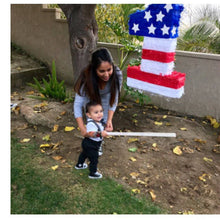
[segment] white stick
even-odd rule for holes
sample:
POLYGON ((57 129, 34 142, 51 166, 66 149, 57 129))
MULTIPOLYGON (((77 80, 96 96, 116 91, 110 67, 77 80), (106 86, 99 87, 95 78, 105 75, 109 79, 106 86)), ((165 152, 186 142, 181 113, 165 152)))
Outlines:
POLYGON ((107 132, 108 135, 113 136, 141 136, 156 137, 176 137, 176 133, 167 133, 151 132, 107 132))

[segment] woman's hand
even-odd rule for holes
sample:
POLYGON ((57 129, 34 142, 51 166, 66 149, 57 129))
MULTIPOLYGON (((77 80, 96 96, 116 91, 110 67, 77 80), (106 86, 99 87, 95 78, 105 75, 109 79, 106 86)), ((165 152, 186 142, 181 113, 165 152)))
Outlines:
POLYGON ((86 137, 87 133, 86 126, 84 124, 82 117, 77 117, 79 118, 76 118, 77 123, 80 130, 82 136, 86 137))
POLYGON ((81 135, 85 137, 87 136, 87 131, 85 126, 84 126, 80 128, 81 135))
POLYGON ((106 124, 105 130, 109 132, 113 131, 113 128, 112 121, 108 120, 106 124))

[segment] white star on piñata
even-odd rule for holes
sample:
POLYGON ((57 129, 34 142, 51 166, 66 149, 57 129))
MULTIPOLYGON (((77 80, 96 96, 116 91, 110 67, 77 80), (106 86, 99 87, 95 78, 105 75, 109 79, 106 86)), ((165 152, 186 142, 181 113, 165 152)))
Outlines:
POLYGON ((173 36, 176 34, 177 28, 174 26, 171 32, 173 36))
POLYGON ((139 24, 135 24, 134 22, 132 29, 135 33, 140 30, 139 28, 139 24))
POLYGON ((166 4, 166 6, 164 7, 167 11, 168 14, 169 10, 173 9, 172 4, 166 4))
POLYGON ((160 13, 155 16, 157 16, 157 20, 155 21, 161 21, 162 22, 164 16, 165 16, 160 10, 160 13))
POLYGON ((149 35, 150 33, 155 34, 155 29, 157 28, 153 26, 153 25, 152 23, 150 27, 148 27, 149 31, 149 35))
POLYGON ((169 34, 168 31, 169 31, 169 27, 168 27, 164 24, 163 28, 161 28, 161 29, 163 33, 163 35, 168 34, 169 34))
POLYGON ((145 14, 144 19, 146 19, 149 23, 149 19, 153 17, 151 16, 150 11, 146 12, 145 10, 145 14))

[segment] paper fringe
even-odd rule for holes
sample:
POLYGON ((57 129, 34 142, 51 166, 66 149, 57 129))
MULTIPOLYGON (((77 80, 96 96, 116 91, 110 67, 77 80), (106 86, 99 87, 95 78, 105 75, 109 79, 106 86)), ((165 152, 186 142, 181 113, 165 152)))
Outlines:
POLYGON ((156 61, 164 63, 168 63, 174 61, 175 57, 175 52, 168 52, 170 53, 164 52, 153 50, 143 49, 142 52, 142 59, 144 59, 156 61))
POLYGON ((166 39, 156 38, 148 37, 144 37, 143 45, 142 49, 157 50, 157 51, 170 52, 175 52, 177 43, 177 39, 166 39))
POLYGON ((185 74, 174 71, 171 75, 165 76, 156 75, 151 73, 144 72, 140 70, 140 66, 128 66, 127 71, 127 77, 128 77, 150 83, 155 84, 162 86, 168 87, 176 89, 181 87, 184 85, 185 79, 185 74))
POLYGON ((157 85, 145 82, 128 77, 127 78, 127 85, 131 87, 135 88, 149 92, 150 92, 164 96, 172 98, 180 98, 184 93, 184 86, 180 87, 179 89, 175 89, 167 87, 157 85))
POLYGON ((174 62, 166 63, 159 62, 150 60, 142 59, 141 62, 141 71, 150 73, 158 75, 163 75, 161 76, 169 75, 171 74, 174 68, 174 62))

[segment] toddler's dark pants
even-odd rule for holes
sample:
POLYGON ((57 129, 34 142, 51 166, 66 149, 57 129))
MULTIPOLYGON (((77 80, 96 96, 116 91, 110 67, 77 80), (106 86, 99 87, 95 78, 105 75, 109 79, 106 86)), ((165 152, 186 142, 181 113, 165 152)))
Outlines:
POLYGON ((90 162, 89 166, 90 174, 90 175, 94 174, 97 170, 98 158, 99 157, 98 152, 100 146, 102 141, 97 142, 97 141, 92 140, 88 138, 84 138, 82 142, 82 148, 83 150, 79 156, 78 163, 76 164, 83 164, 85 162, 86 158, 88 158, 90 162))

